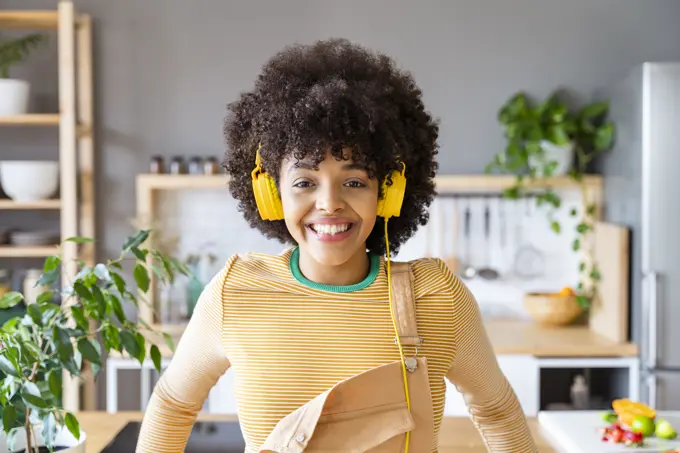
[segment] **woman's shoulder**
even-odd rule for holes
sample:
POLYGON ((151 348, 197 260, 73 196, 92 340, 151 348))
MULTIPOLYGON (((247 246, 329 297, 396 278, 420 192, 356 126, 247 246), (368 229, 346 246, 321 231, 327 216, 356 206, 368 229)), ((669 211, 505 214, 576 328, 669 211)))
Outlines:
POLYGON ((277 254, 270 254, 258 252, 235 253, 229 257, 219 273, 223 279, 223 283, 225 287, 243 286, 245 284, 250 287, 261 285, 269 288, 272 280, 276 280, 287 279, 289 275, 288 269, 292 249, 288 248, 277 254))
POLYGON ((454 293, 464 284, 443 259, 436 257, 425 257, 411 260, 408 261, 414 277, 414 288, 416 293, 423 295, 437 293, 454 293))

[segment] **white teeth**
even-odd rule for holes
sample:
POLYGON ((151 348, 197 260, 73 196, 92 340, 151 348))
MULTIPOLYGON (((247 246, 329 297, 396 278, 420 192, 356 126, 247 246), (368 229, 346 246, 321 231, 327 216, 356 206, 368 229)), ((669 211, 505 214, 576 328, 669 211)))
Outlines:
POLYGON ((335 224, 331 225, 327 224, 312 224, 311 227, 316 232, 321 234, 334 235, 338 233, 341 233, 349 229, 350 224, 335 224))

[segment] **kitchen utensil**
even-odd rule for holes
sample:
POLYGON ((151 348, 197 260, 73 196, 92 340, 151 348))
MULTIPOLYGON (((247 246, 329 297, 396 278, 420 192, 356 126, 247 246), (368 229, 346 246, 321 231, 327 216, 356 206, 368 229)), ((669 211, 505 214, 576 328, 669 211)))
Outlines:
POLYGON ((471 240, 470 235, 470 229, 471 215, 470 204, 469 199, 464 214, 464 237, 466 252, 465 263, 463 266, 461 274, 463 278, 468 279, 472 279, 477 275, 477 271, 475 267, 471 264, 470 253, 470 244, 471 240))
POLYGON ((484 217, 484 223, 485 245, 486 250, 487 254, 487 265, 477 270, 478 275, 483 278, 487 280, 496 280, 499 276, 499 272, 491 267, 491 258, 490 235, 490 210, 488 200, 485 206, 484 217))
MULTIPOLYGON (((544 257, 542 252, 534 246, 530 241, 523 243, 522 233, 523 225, 520 215, 521 211, 519 208, 520 205, 518 201, 515 214, 516 214, 518 221, 516 225, 516 230, 517 244, 522 244, 518 248, 515 254, 514 271, 515 275, 523 279, 533 279, 541 276, 544 270, 544 257)), ((527 213, 529 213, 531 199, 526 197, 527 207, 527 213)))
MULTIPOLYGON (((452 203, 451 215, 447 217, 450 221, 450 224, 448 228, 451 239, 451 248, 447 256, 444 260, 445 263, 449 269, 456 270, 459 266, 457 255, 457 243, 458 225, 457 204, 454 198, 452 198, 452 203)), ((444 243, 443 237, 446 230, 446 228, 442 228, 442 243, 444 243)), ((442 214, 442 220, 445 218, 442 214)))

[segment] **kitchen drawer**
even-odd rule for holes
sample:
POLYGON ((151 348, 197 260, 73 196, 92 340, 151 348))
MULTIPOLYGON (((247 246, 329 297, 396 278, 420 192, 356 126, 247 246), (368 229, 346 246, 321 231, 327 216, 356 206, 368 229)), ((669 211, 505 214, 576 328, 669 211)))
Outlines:
MULTIPOLYGON (((539 397, 539 371, 536 359, 532 356, 528 355, 499 355, 497 358, 500 367, 516 394, 523 409, 524 413, 528 416, 534 416, 538 413, 539 397)), ((445 409, 445 416, 469 416, 467 408, 461 394, 457 390, 453 384, 447 381, 447 389, 445 409)))

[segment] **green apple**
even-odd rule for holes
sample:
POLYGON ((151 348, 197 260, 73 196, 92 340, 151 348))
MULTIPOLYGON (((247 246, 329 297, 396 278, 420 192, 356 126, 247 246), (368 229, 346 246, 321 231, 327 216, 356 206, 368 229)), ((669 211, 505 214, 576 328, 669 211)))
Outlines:
POLYGON ((675 439, 677 437, 677 433, 673 427, 667 420, 662 419, 657 421, 655 431, 656 436, 659 438, 669 440, 675 439))
POLYGON ((609 412, 605 412, 601 413, 601 419, 605 422, 610 423, 614 423, 617 421, 618 417, 616 413, 612 411, 607 411, 609 412))
POLYGON ((639 433, 646 437, 652 436, 655 432, 655 425, 654 420, 646 416, 638 415, 633 421, 631 428, 633 432, 639 433))

